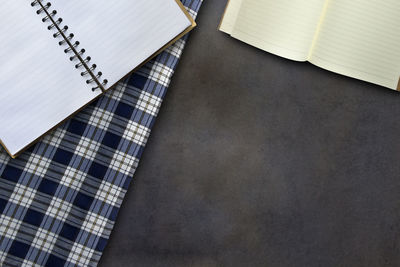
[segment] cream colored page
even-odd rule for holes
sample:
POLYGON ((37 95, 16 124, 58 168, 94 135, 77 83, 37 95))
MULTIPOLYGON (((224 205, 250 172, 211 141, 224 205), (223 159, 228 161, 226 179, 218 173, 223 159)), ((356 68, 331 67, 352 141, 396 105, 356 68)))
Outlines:
POLYGON ((239 13, 241 5, 243 0, 229 0, 229 2, 226 8, 224 16, 220 26, 219 30, 229 34, 231 34, 233 29, 236 22, 237 17, 239 13))
POLYGON ((307 60, 309 53, 326 1, 320 0, 243 0, 234 28, 232 32, 232 36, 238 39, 264 50, 292 60, 303 61, 307 60))
POLYGON ((15 154, 52 128, 99 94, 101 92, 92 92, 91 86, 86 84, 84 79, 74 67, 74 63, 69 60, 68 56, 64 54, 65 47, 60 47, 52 35, 54 31, 47 29, 48 24, 42 22, 43 15, 36 15, 37 7, 32 7, 29 1, 4 1, 0 10, 0 133, 0 138, 11 154, 15 154))
POLYGON ((400 1, 396 0, 354 0, 350 1, 346 0, 330 0, 325 17, 322 24, 311 55, 310 62, 323 68, 342 74, 384 86, 392 89, 396 89, 400 74, 400 1))

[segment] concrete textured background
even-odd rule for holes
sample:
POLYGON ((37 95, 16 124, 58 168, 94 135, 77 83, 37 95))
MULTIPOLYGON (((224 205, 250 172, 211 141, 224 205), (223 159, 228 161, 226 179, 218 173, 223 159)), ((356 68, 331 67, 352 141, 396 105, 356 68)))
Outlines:
POLYGON ((242 43, 216 30, 226 1, 205 1, 197 21, 199 26, 192 34, 170 88, 134 181, 121 210, 110 242, 103 256, 100 266, 335 266, 400 266, 400 94, 381 87, 334 74, 305 63, 298 63, 274 56, 242 43))

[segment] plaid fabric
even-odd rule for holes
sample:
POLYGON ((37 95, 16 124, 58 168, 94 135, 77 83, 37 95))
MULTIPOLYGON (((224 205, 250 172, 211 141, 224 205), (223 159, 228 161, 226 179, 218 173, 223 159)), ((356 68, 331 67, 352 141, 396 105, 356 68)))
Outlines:
MULTIPOLYGON (((107 243, 119 209, 139 161, 172 76, 181 55, 187 36, 171 47, 105 95, 29 150, 13 160, 1 149, 0 155, 0 266, 96 266, 107 243)), ((203 0, 181 0, 192 16, 195 18, 203 0)))

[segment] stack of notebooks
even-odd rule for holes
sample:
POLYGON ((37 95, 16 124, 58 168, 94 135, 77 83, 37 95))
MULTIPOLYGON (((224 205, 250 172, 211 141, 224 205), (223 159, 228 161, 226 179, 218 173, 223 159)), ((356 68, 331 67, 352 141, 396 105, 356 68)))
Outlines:
POLYGON ((85 1, 71 0, 66 1, 58 0, 45 1, 39 0, 29 1, 8 1, 3 4, 0 13, 0 32, 3 36, 0 54, 0 142, 10 156, 15 157, 54 128, 109 90, 125 77, 195 27, 195 23, 178 0, 121 0, 117 1, 89 0, 85 1))
POLYGON ((372 0, 250 0, 230 0, 219 29, 242 41, 269 52, 295 61, 308 61, 315 65, 334 72, 394 89, 400 90, 399 78, 400 74, 400 0, 388 0, 382 1, 372 0))

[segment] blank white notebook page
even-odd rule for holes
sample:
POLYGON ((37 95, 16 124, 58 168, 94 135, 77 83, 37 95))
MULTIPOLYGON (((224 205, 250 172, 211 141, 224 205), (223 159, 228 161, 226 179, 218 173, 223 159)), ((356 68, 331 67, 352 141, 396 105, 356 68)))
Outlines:
POLYGON ((0 41, 1 45, 0 54, 0 84, 1 88, 0 101, 0 138, 11 154, 15 154, 38 138, 95 97, 99 92, 92 92, 90 86, 86 85, 85 80, 74 67, 74 65, 64 53, 62 48, 52 36, 54 32, 47 30, 47 24, 41 21, 42 16, 36 14, 37 8, 33 8, 28 1, 4 1, 0 10, 0 33, 2 37, 0 41))
POLYGON ((308 59, 309 54, 326 2, 326 0, 243 0, 231 35, 236 38, 264 50, 293 60, 304 61, 308 59))
POLYGON ((175 0, 120 0, 116 1, 102 0, 52 0, 53 7, 75 35, 80 42, 83 49, 87 50, 86 54, 92 58, 92 62, 98 66, 98 70, 102 72, 104 78, 108 79, 110 86, 117 82, 190 26, 191 22, 182 10, 175 0))
POLYGON ((350 1, 346 0, 330 0, 327 11, 320 28, 311 57, 310 62, 323 68, 342 74, 391 88, 396 90, 400 75, 400 1, 396 0, 354 0, 350 1))

